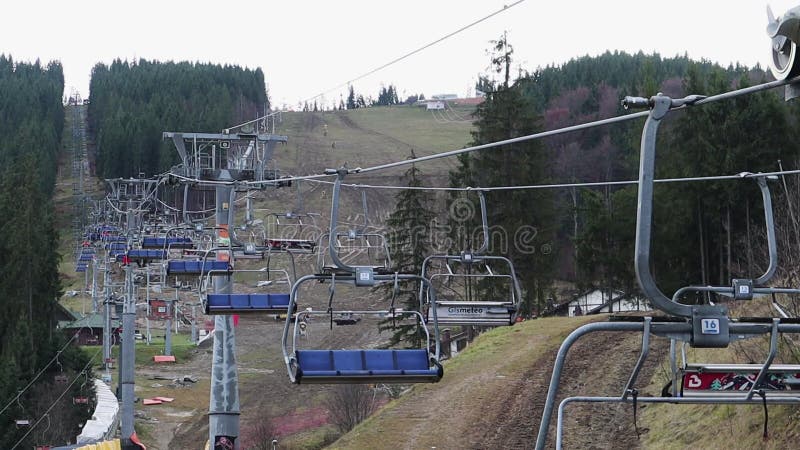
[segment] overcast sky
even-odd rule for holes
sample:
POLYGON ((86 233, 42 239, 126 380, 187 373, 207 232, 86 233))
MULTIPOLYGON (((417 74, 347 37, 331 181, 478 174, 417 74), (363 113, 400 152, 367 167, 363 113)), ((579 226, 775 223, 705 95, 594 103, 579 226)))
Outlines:
MULTIPOLYGON (((64 65, 67 94, 74 87, 86 98, 91 68, 98 62, 110 63, 114 58, 201 61, 263 68, 273 106, 292 105, 350 80, 507 5, 515 0, 407 0, 396 2, 370 0, 270 1, 145 0, 122 2, 105 0, 41 1, 5 1, 0 29, 0 53, 11 54, 16 60, 60 60, 64 65)), ((694 59, 703 58, 726 65, 732 62, 768 67, 769 41, 765 33, 766 3, 749 0, 669 0, 546 1, 528 0, 461 33, 354 84, 356 92, 375 97, 381 84, 394 84, 402 96, 422 92, 427 96, 446 93, 468 95, 478 74, 488 69, 487 44, 507 30, 517 63, 529 70, 588 54, 593 56, 608 50, 659 52, 663 57, 686 53, 694 59)), ((798 4, 800 0, 780 0, 770 3, 777 15, 798 4)), ((341 94, 338 90, 325 96, 329 104, 341 94)))

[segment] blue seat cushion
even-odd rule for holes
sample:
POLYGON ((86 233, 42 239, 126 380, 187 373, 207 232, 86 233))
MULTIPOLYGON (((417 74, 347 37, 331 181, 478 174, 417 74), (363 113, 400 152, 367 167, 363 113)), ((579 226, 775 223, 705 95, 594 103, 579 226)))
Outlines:
POLYGON ((396 366, 394 356, 394 351, 390 350, 364 350, 364 356, 366 367, 373 371, 384 370, 396 370, 396 366))
POLYGON ((270 307, 269 302, 270 299, 269 294, 250 294, 249 302, 251 307, 255 309, 267 309, 270 307))
POLYGON ((229 304, 231 308, 238 309, 243 309, 250 308, 250 296, 247 294, 229 294, 229 304))
POLYGON ((340 376, 359 377, 365 377, 371 375, 371 372, 367 370, 338 370, 336 374, 340 376))
POLYGON ((397 368, 408 371, 409 370, 429 370, 428 353, 425 349, 412 349, 410 350, 394 350, 397 363, 397 368))
POLYGON ((334 368, 339 371, 343 372, 348 371, 361 371, 365 370, 363 356, 363 352, 359 350, 335 350, 333 352, 334 368))
POLYGON ((289 303, 290 299, 290 294, 269 294, 269 304, 273 307, 284 307, 288 308, 289 303))
POLYGON ((303 372, 314 371, 329 371, 331 376, 336 374, 334 369, 332 351, 328 350, 300 350, 296 352, 298 365, 303 372))
POLYGON ((206 298, 208 308, 219 309, 231 309, 231 300, 230 295, 226 294, 208 294, 206 298))
POLYGON ((222 261, 210 260, 206 261, 194 260, 174 260, 168 262, 168 272, 195 274, 206 273, 210 271, 228 271, 229 269, 228 261, 222 261))
POLYGON ((144 237, 142 240, 142 247, 156 247, 163 246, 164 241, 156 237, 144 237))

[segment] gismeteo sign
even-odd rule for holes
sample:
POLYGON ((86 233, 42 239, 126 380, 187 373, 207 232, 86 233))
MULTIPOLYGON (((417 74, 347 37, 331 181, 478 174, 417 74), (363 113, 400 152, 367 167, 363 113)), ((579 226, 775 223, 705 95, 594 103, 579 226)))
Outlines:
POLYGON ((479 324, 484 323, 489 324, 508 323, 511 318, 511 310, 510 305, 499 302, 464 302, 439 302, 437 306, 437 316, 440 322, 449 323, 479 324), (472 305, 468 303, 477 303, 472 305))
POLYGON ((482 307, 466 306, 447 306, 446 309, 448 315, 470 315, 483 314, 488 310, 482 307))

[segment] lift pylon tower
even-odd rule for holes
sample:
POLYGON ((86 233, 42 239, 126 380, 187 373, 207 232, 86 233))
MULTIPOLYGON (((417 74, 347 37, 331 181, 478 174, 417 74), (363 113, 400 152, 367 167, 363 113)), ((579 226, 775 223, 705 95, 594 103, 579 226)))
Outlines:
MULTIPOLYGON (((163 138, 172 140, 181 158, 181 164, 171 170, 170 184, 184 183, 183 210, 184 220, 187 220, 189 183, 202 186, 204 181, 215 187, 215 203, 216 239, 218 247, 229 247, 231 236, 228 230, 233 227, 233 202, 235 194, 234 182, 263 181, 278 179, 277 171, 267 169, 276 144, 287 142, 288 137, 261 133, 257 123, 244 125, 218 133, 197 133, 163 132, 163 138)), ((209 410, 209 442, 211 448, 226 448, 239 449, 239 414, 238 373, 235 352, 235 334, 232 315, 218 315, 215 319, 209 410)), ((214 294, 231 294, 233 281, 229 275, 214 278, 214 294)), ((229 261, 233 255, 226 251, 216 251, 216 260, 229 261)))
POLYGON ((163 132, 163 138, 172 140, 181 158, 181 164, 172 171, 176 175, 199 180, 220 180, 227 179, 235 181, 258 181, 273 180, 277 178, 277 171, 268 169, 268 164, 278 143, 287 143, 287 136, 253 132, 249 133, 243 128, 237 133, 197 133, 163 132))
POLYGON ((146 204, 154 198, 159 182, 157 179, 137 178, 118 178, 114 179, 107 179, 105 180, 109 187, 110 191, 106 199, 119 209, 125 209, 125 207, 141 210, 147 206, 146 204))

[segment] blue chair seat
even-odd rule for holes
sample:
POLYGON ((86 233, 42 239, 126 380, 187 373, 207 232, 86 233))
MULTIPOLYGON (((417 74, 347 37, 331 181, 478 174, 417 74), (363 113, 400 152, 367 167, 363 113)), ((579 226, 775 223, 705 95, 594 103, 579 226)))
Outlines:
POLYGON ((399 350, 387 349, 389 350, 298 350, 295 354, 297 364, 295 378, 295 383, 363 383, 386 382, 435 382, 440 380, 443 374, 442 368, 437 363, 431 368, 428 352, 423 349, 399 350))
POLYGON ((230 266, 227 261, 205 260, 207 261, 195 260, 172 260, 168 262, 167 269, 167 273, 170 275, 198 275, 210 272, 216 272, 220 274, 219 272, 230 272, 230 266))
POLYGON ((277 308, 277 307, 288 308, 290 299, 290 294, 269 294, 269 301, 271 306, 277 308))
POLYGON ((163 248, 169 246, 173 248, 189 248, 193 247, 193 243, 191 239, 187 237, 176 237, 144 237, 141 244, 142 248, 163 248))
POLYGON ((130 259, 139 260, 143 259, 150 260, 157 260, 162 259, 166 256, 165 254, 166 252, 162 250, 142 249, 133 249, 128 251, 128 256, 130 259))
POLYGON ((227 294, 214 293, 206 295, 206 314, 234 314, 257 313, 273 313, 277 314, 286 312, 288 308, 288 294, 227 294))

